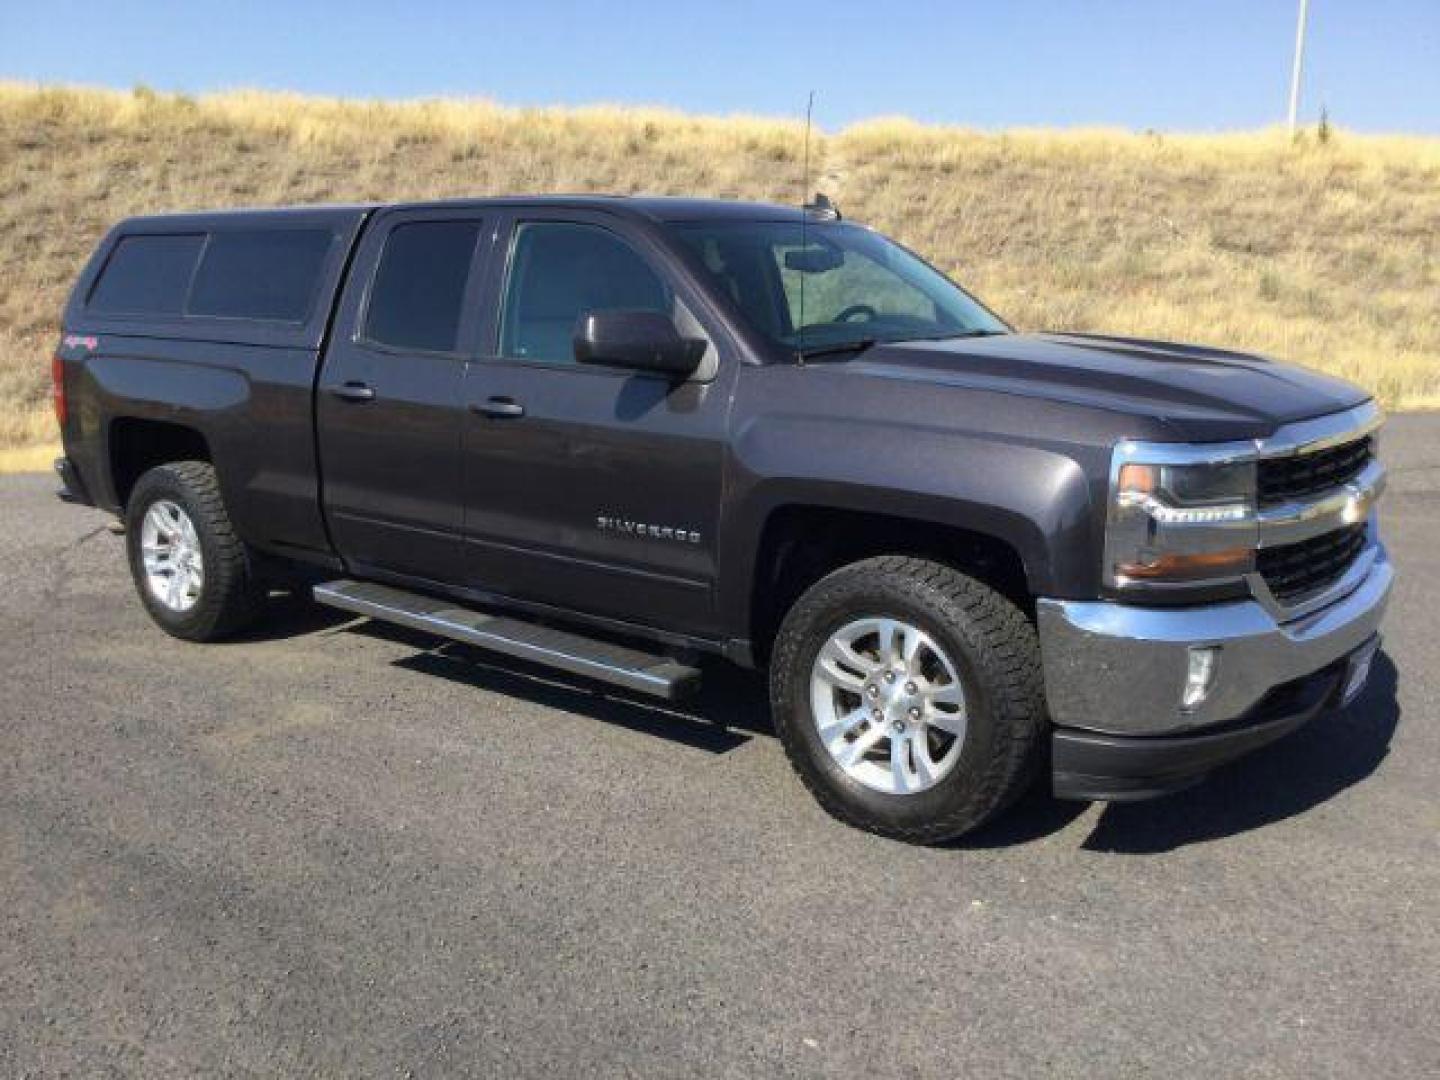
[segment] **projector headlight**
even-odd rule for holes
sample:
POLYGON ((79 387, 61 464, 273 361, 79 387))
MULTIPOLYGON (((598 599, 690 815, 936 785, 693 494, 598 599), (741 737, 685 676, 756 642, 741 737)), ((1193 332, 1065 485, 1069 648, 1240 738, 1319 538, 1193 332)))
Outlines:
POLYGON ((1170 592, 1236 584, 1254 567, 1258 535, 1256 516, 1256 468, 1253 461, 1193 460, 1204 456, 1205 448, 1126 442, 1117 447, 1112 471, 1105 549, 1105 582, 1109 588, 1128 592, 1170 592))

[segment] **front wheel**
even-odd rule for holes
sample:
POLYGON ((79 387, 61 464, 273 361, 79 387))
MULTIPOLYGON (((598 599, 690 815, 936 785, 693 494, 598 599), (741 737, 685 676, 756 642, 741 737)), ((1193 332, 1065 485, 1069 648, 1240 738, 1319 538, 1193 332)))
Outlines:
POLYGON ((168 463, 147 471, 137 481, 126 506, 126 541, 131 571, 142 602, 156 623, 173 636, 194 641, 211 641, 231 634, 253 621, 262 608, 265 592, 257 577, 250 552, 236 534, 226 511, 213 465, 199 460, 168 463))
POLYGON ((824 808, 840 820, 875 833, 917 843, 936 843, 974 829, 1017 798, 1033 775, 1045 724, 1037 637, 1021 609, 988 586, 942 564, 916 558, 889 556, 865 560, 833 572, 808 590, 786 616, 779 633, 771 669, 771 698, 776 727, 793 766, 824 808))

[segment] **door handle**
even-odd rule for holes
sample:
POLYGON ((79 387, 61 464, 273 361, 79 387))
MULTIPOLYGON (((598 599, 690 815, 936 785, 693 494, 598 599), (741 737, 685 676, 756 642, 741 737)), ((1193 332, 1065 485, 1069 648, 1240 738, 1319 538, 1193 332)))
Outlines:
POLYGON ((472 404, 470 409, 480 414, 494 418, 518 418, 524 416, 525 410, 522 405, 507 397, 492 397, 483 402, 472 404))
POLYGON ((330 392, 336 397, 349 402, 366 402, 374 400, 376 396, 375 390, 367 384, 352 381, 331 388, 330 392))

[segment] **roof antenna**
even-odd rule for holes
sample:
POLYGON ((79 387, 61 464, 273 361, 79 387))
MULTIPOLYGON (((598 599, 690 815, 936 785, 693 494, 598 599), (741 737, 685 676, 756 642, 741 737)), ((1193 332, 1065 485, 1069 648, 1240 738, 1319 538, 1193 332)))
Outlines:
MULTIPOLYGON (((809 206, 807 202, 810 181, 809 164, 809 156, 813 106, 815 93, 812 88, 808 93, 806 111, 802 163, 802 191, 800 225, 800 249, 803 253, 807 246, 807 225, 809 214, 809 206)), ((805 276, 802 272, 799 276, 799 327, 800 337, 796 354, 796 361, 799 366, 804 366, 804 352, 803 331, 805 324, 805 276)))

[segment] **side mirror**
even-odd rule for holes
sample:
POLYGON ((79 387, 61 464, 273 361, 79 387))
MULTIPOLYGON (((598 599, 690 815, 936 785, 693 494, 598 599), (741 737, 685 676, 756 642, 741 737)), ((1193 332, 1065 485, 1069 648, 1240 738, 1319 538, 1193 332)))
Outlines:
POLYGON ((578 363, 604 365, 681 377, 693 374, 705 352, 706 342, 702 339, 682 337, 668 315, 650 310, 603 310, 585 312, 579 318, 573 338, 574 355, 578 363))

